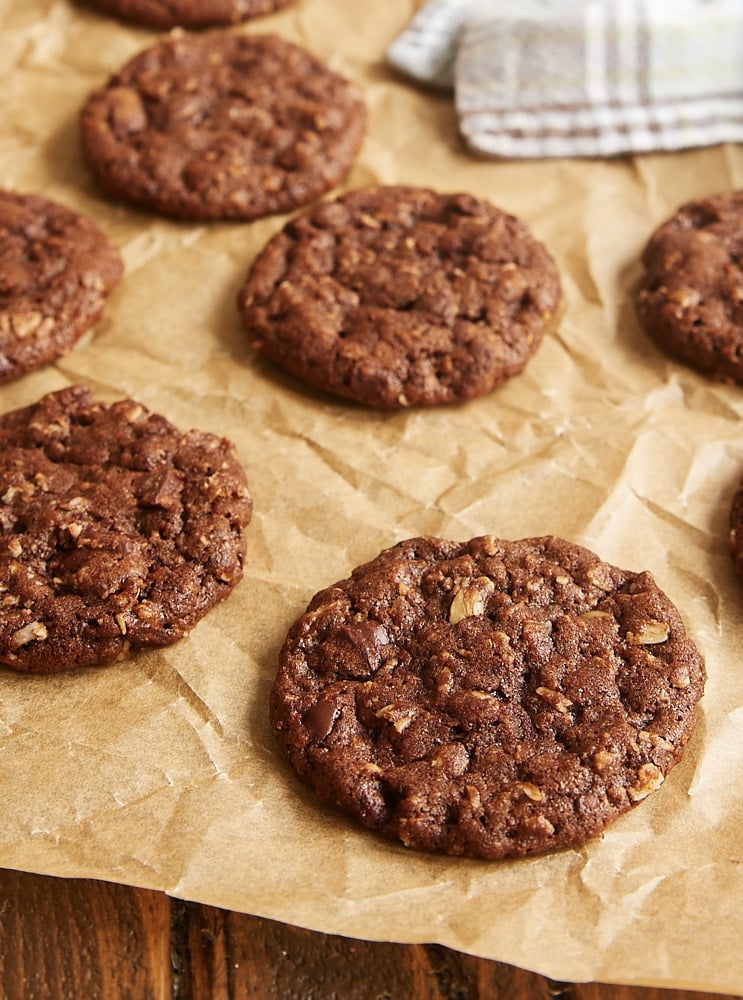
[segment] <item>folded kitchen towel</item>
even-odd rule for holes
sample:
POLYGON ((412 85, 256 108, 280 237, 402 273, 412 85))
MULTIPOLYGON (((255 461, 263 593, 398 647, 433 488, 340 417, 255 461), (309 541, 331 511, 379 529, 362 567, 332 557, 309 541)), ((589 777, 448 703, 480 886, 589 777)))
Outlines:
POLYGON ((387 51, 387 59, 394 67, 424 83, 446 88, 452 87, 457 34, 469 9, 473 4, 468 0, 430 0, 416 15, 404 31, 392 42, 387 51))
POLYGON ((743 0, 429 0, 389 50, 390 63, 420 80, 453 88, 461 133, 474 151, 499 157, 612 156, 743 141, 743 0))

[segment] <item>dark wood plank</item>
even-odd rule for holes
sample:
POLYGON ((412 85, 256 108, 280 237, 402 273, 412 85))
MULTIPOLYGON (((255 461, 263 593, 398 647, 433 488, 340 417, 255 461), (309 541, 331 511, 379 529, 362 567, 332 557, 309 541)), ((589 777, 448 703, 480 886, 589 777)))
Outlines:
POLYGON ((611 988, 611 993, 606 993, 607 987, 603 987, 599 984, 582 984, 570 988, 568 992, 559 995, 572 1000, 740 1000, 739 996, 724 995, 715 993, 680 990, 650 988, 638 989, 637 987, 617 986, 611 988))
POLYGON ((52 878, 0 870, 0 997, 4 1000, 162 1000, 171 999, 170 927, 171 901, 162 894, 100 882, 52 878))
POLYGON ((736 1000, 711 994, 590 984, 562 984, 511 966, 465 955, 437 945, 408 945, 368 942, 308 931, 273 921, 172 899, 161 893, 94 881, 60 879, 0 870, 0 1000, 554 1000, 736 1000))
POLYGON ((465 955, 437 945, 406 945, 368 942, 312 932, 259 918, 194 904, 178 904, 183 973, 177 1000, 553 1000, 735 1000, 717 995, 683 991, 635 988, 596 984, 556 984, 542 976, 503 964, 465 955))

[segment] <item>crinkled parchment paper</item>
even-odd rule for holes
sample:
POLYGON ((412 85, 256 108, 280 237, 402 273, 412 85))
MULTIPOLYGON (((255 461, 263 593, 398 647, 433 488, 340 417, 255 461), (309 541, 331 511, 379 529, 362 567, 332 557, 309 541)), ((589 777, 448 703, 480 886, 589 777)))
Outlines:
POLYGON ((373 939, 437 942, 569 980, 593 980, 743 992, 743 582, 735 578, 727 549, 727 507, 743 468, 743 389, 714 384, 661 355, 639 331, 630 302, 644 239, 683 201, 743 184, 743 148, 736 146, 611 161, 483 162, 463 151, 450 97, 413 86, 385 67, 385 48, 415 12, 415 1, 392 0, 366 5, 340 0, 297 0, 291 9, 234 30, 274 30, 308 48, 364 87, 371 122, 362 155, 343 186, 401 182, 474 192, 521 216, 553 251, 562 273, 564 316, 522 375, 488 396, 458 407, 387 414, 354 407, 307 390, 253 357, 241 329, 234 296, 255 253, 285 220, 277 217, 250 224, 180 225, 103 200, 80 163, 76 113, 87 92, 155 36, 63 0, 0 0, 0 185, 40 192, 91 214, 121 247, 127 270, 99 325, 62 362, 0 388, 2 411, 30 403, 46 392, 80 380, 105 400, 131 395, 178 424, 228 436, 236 443, 255 499, 247 575, 236 591, 177 646, 110 667, 39 679, 0 670, 0 865, 31 871, 117 881, 332 932, 373 939), (489 863, 416 855, 328 811, 296 782, 275 748, 265 708, 281 638, 314 592, 393 542, 423 532, 461 539, 486 532, 513 538, 552 532, 589 546, 606 559, 629 569, 650 569, 681 611, 708 664, 709 679, 695 737, 663 787, 586 848, 525 861, 489 863))

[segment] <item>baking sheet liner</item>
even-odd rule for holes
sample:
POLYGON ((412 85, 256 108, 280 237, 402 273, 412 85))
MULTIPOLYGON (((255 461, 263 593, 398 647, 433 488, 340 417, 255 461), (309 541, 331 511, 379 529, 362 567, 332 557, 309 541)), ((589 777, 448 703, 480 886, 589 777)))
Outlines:
POLYGON ((522 217, 558 260, 564 288, 563 316, 522 375, 482 399, 447 408, 381 413, 339 402, 305 388, 252 355, 234 301, 251 260, 286 217, 241 224, 178 224, 104 200, 81 164, 76 117, 86 93, 157 36, 65 0, 0 0, 0 66, 4 92, 0 118, 0 185, 43 193, 91 215, 121 248, 127 270, 100 323, 62 361, 0 388, 0 409, 11 410, 72 382, 83 382, 102 400, 131 396, 178 424, 228 436, 236 443, 255 499, 246 577, 233 594, 176 646, 112 666, 39 679, 0 670, 0 864, 9 868, 122 882, 333 933, 400 942, 435 942, 567 980, 592 980, 743 993, 743 669, 743 582, 735 578, 727 548, 728 503, 743 471, 743 388, 714 384, 662 355, 639 330, 631 305, 640 251, 651 230, 685 200, 743 185, 743 153, 739 145, 604 161, 495 162, 475 159, 462 146, 450 97, 407 82, 384 64, 386 47, 414 14, 417 3, 386 0, 366 7, 340 0, 299 0, 289 9, 232 30, 273 31, 305 46, 363 87, 371 119, 362 154, 340 190, 372 183, 409 183, 479 195, 522 217), (315 592, 396 541, 425 532, 461 540, 487 532, 511 539, 551 532, 583 544, 625 569, 649 569, 680 610, 706 660, 709 678, 695 737, 662 788, 585 848, 522 861, 490 863, 417 855, 330 812, 298 784, 278 753, 267 719, 267 698, 282 637, 315 592))

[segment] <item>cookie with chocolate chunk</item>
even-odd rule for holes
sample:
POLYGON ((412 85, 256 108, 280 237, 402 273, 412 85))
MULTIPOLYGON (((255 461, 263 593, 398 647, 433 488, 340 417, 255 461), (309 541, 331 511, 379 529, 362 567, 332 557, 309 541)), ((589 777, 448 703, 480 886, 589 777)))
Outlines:
POLYGON ((118 250, 105 234, 85 215, 47 198, 34 194, 0 191, 0 383, 16 378, 65 354, 100 317, 106 298, 120 278, 123 268, 118 250))
POLYGON ((390 408, 451 403, 479 396, 522 371, 551 323, 560 299, 560 282, 553 258, 521 221, 487 202, 466 194, 442 194, 429 189, 392 186, 361 189, 317 206, 290 221, 256 258, 239 295, 239 306, 253 346, 277 364, 321 390, 375 407, 390 408))
POLYGON ((344 579, 317 594, 287 634, 270 700, 271 720, 280 744, 296 772, 325 801, 354 815, 363 824, 421 850, 493 859, 581 845, 661 786, 670 769, 678 762, 692 731, 705 680, 704 661, 687 635, 678 612, 647 572, 631 572, 609 565, 587 549, 552 536, 509 541, 487 536, 461 543, 430 537, 413 538, 386 550, 344 579))
POLYGON ((687 203, 653 233, 642 254, 644 270, 637 299, 638 317, 647 334, 668 353, 707 376, 729 383, 743 383, 743 195, 743 190, 719 194, 687 203))
POLYGON ((81 137, 84 159, 105 193, 176 219, 251 219, 296 208, 329 190, 349 171, 359 150, 365 130, 365 105, 355 86, 301 47, 275 36, 218 32, 194 35, 175 30, 136 56, 86 99, 81 112, 81 137))
POLYGON ((176 27, 195 28, 234 24, 277 11, 287 6, 292 0, 87 0, 88 4, 124 20, 159 29, 167 29, 176 27))
POLYGON ((246 548, 244 530, 250 520, 252 505, 244 474, 231 443, 212 434, 193 430, 183 434, 163 417, 128 399, 109 404, 93 401, 87 388, 74 386, 43 397, 38 403, 0 416, 0 662, 21 671, 47 673, 124 659, 142 646, 167 646, 184 636, 218 602, 226 598, 241 578, 246 548))

